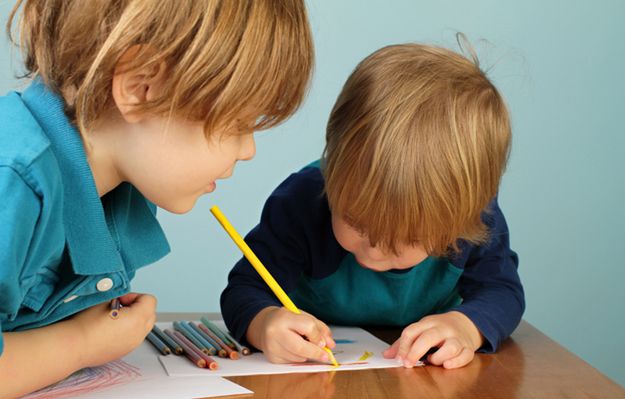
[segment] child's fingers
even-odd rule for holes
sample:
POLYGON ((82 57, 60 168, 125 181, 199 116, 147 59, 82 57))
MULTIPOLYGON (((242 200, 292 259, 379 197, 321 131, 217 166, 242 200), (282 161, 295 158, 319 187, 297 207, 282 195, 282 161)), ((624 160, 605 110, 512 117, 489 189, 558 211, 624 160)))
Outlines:
POLYGON ((400 343, 400 339, 398 339, 387 349, 383 352, 383 356, 388 359, 395 358, 397 355, 399 348, 400 343))
MULTIPOLYGON (((302 336, 304 334, 296 330, 295 333, 287 335, 281 344, 285 350, 291 353, 291 355, 297 356, 306 359, 318 360, 323 362, 328 361, 328 354, 317 344, 305 340, 302 336)), ((290 358, 293 356, 287 356, 290 358)))
POLYGON ((306 314, 299 316, 291 326, 292 329, 300 335, 305 337, 312 343, 322 349, 326 344, 325 336, 322 332, 318 323, 318 320, 311 316, 306 314))
POLYGON ((428 357, 428 362, 434 365, 440 366, 446 361, 454 358, 461 354, 463 347, 458 340, 454 338, 449 339, 445 340, 444 344, 434 353, 428 357))
MULTIPOLYGON (((406 359, 413 346, 413 345, 423 332, 427 330, 428 326, 422 322, 418 322, 410 325, 403 330, 399 340, 398 350, 396 356, 401 359, 406 359)), ((417 360, 421 357, 419 356, 416 360, 417 360)), ((422 356, 425 352, 421 354, 422 356)))
POLYGON ((129 307, 133 307, 137 306, 140 307, 144 307, 148 309, 155 309, 156 307, 157 301, 155 296, 149 294, 133 293, 129 293, 119 298, 123 306, 129 307))
POLYGON ((131 292, 133 293, 128 293, 118 298, 123 306, 128 306, 134 303, 135 301, 141 294, 139 293, 131 292))
POLYGON ((473 351, 467 348, 464 348, 459 355, 451 359, 447 360, 443 362, 443 367, 446 369, 452 369, 462 367, 468 364, 473 358, 475 354, 473 351))
POLYGON ((330 329, 326 324, 319 320, 316 320, 317 324, 317 326, 321 334, 323 339, 325 342, 325 346, 328 346, 329 348, 333 348, 337 345, 336 344, 332 336, 332 333, 330 329))
POLYGON ((438 345, 444 340, 437 328, 431 328, 419 335, 412 345, 409 351, 404 355, 402 355, 400 347, 400 355, 404 361, 404 367, 414 367, 414 364, 423 356, 424 356, 429 349, 438 345))
POLYGON ((301 363, 305 362, 310 358, 303 356, 302 356, 297 353, 295 353, 288 348, 284 347, 283 346, 281 351, 279 355, 278 355, 281 359, 282 364, 283 363, 301 363))

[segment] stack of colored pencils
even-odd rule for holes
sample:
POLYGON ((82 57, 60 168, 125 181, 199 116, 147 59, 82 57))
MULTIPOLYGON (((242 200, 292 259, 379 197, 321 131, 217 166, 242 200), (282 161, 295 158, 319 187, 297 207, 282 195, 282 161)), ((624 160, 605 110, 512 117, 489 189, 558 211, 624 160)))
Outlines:
POLYGON ((172 353, 176 355, 183 355, 199 367, 214 370, 218 368, 218 364, 211 356, 216 355, 220 357, 235 360, 239 359, 239 353, 246 356, 251 353, 249 349, 238 342, 229 334, 218 327, 203 316, 200 323, 185 321, 173 321, 173 329, 161 330, 156 324, 146 338, 161 354, 168 355, 172 353))

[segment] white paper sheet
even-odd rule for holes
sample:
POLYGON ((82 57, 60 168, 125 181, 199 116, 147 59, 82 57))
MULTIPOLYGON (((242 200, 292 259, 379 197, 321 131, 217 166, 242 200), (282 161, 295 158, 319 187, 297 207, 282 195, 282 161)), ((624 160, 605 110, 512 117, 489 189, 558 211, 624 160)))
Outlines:
MULTIPOLYGON (((158 351, 146 341, 131 353, 122 359, 102 366, 80 371, 55 385, 26 396, 26 398, 41 399, 77 398, 84 399, 113 399, 126 398, 175 399, 203 398, 219 396, 243 394, 252 394, 249 390, 216 375, 212 375, 208 379, 204 376, 195 378, 191 377, 180 378, 168 376, 158 360, 158 351)), ((164 323, 169 327, 171 323, 164 323)), ((191 364, 185 357, 183 359, 191 364)))
MULTIPOLYGON (((171 355, 158 357, 169 376, 176 377, 203 376, 231 376, 292 373, 319 372, 335 370, 352 370, 397 367, 401 365, 394 359, 385 359, 381 353, 390 346, 362 329, 354 327, 337 327, 331 326, 334 338, 337 342, 337 346, 333 351, 337 360, 342 366, 336 367, 319 363, 293 364, 271 364, 262 353, 255 353, 249 356, 242 356, 237 360, 226 359, 213 356, 220 367, 216 370, 201 369, 197 367, 184 357, 171 355), (372 353, 366 360, 359 360, 366 352, 372 353)), ((170 328, 172 323, 157 323, 162 328, 170 328)), ((224 326, 222 321, 214 321, 220 328, 224 326)))
POLYGON ((78 399, 149 398, 149 399, 202 398, 240 394, 251 394, 252 392, 224 378, 216 377, 207 378, 205 377, 192 377, 178 378, 167 377, 163 378, 146 378, 127 384, 113 387, 72 397, 78 399))

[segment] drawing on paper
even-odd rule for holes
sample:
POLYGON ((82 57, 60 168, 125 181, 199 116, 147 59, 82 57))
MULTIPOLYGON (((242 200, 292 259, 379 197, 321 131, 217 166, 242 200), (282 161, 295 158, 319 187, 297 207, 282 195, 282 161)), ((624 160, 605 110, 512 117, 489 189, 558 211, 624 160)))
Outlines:
POLYGON ((92 392, 99 389, 127 383, 132 381, 141 376, 140 369, 121 360, 117 360, 97 367, 93 367, 82 369, 74 373, 65 379, 54 384, 23 397, 23 399, 46 399, 59 398, 92 392))
POLYGON ((340 344, 353 344, 357 342, 357 341, 349 339, 336 339, 334 340, 337 345, 340 344))

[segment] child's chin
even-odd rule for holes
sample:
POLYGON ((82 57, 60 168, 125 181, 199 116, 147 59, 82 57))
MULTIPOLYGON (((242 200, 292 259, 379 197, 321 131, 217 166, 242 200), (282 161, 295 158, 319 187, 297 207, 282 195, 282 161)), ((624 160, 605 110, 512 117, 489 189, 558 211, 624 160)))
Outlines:
POLYGON ((197 198, 191 200, 179 200, 181 201, 160 205, 162 204, 157 204, 157 206, 171 213, 176 214, 183 214, 187 213, 192 210, 195 205, 197 198))

